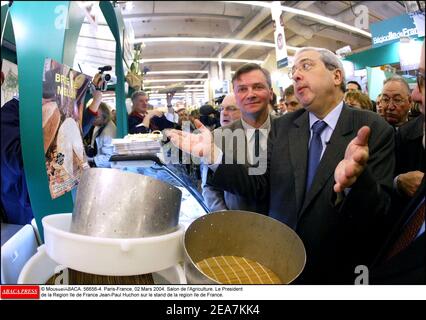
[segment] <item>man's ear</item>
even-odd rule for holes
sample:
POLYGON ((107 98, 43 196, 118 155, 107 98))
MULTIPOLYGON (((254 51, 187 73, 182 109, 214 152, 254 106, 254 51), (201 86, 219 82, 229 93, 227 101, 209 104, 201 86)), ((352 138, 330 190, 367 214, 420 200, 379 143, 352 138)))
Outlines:
POLYGON ((339 69, 335 69, 333 73, 334 75, 334 81, 336 85, 339 84, 339 85, 344 81, 346 81, 343 78, 343 74, 341 70, 339 69))

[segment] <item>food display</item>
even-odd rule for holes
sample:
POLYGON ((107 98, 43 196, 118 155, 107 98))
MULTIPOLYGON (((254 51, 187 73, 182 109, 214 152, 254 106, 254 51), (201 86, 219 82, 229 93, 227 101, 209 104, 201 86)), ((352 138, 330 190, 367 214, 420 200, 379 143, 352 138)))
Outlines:
POLYGON ((161 152, 161 141, 163 140, 163 136, 160 131, 153 131, 155 132, 144 134, 130 134, 126 135, 123 139, 113 139, 112 143, 114 147, 114 152, 119 155, 148 154, 146 153, 155 154, 161 152))
POLYGON ((125 140, 134 141, 161 141, 163 138, 163 136, 161 132, 157 130, 158 131, 154 131, 151 133, 141 134, 143 133, 133 134, 127 134, 124 138, 125 140))
POLYGON ((217 256, 204 259, 196 264, 200 268, 204 274, 222 284, 282 284, 282 282, 278 276, 268 268, 257 262, 243 257, 231 256, 217 256))
POLYGON ((144 274, 132 276, 111 276, 91 274, 82 272, 68 268, 61 272, 62 273, 53 275, 46 283, 48 285, 62 284, 63 278, 62 272, 67 272, 68 278, 68 285, 88 285, 86 284, 95 285, 149 285, 154 284, 154 282, 152 274, 144 274))

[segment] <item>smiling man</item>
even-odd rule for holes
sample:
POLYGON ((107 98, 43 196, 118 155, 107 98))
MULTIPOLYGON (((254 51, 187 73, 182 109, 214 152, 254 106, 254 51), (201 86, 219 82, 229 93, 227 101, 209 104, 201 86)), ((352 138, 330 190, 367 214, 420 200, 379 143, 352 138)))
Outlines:
MULTIPOLYGON (((267 172, 261 175, 249 175, 246 167, 238 164, 219 164, 208 184, 215 187, 269 205, 269 215, 293 228, 301 238, 306 248, 307 258, 306 266, 298 281, 305 284, 355 283, 357 265, 368 265, 382 240, 380 226, 388 210, 394 165, 393 149, 394 141, 392 128, 376 114, 344 106, 345 77, 342 64, 335 54, 326 49, 304 48, 296 53, 294 66, 290 73, 295 89, 295 95, 304 108, 287 114, 273 121, 268 141, 267 172)), ((201 135, 185 135, 172 130, 169 134, 174 144, 214 162, 218 155, 205 129, 201 128, 201 135)), ((257 98, 241 97, 242 106, 252 111, 259 107, 257 98)), ((242 88, 241 95, 246 90, 263 89, 256 86, 254 81, 249 89, 242 88)), ((233 89, 238 93, 238 86, 233 89)))
MULTIPOLYGON (((269 113, 268 105, 272 95, 270 73, 256 64, 246 64, 237 70, 234 75, 232 81, 235 92, 226 96, 222 102, 221 109, 221 128, 216 129, 214 135, 220 136, 222 149, 226 159, 231 159, 226 163, 231 163, 242 157, 246 168, 256 164, 262 151, 266 156, 267 140, 272 117, 269 113), (235 144, 234 137, 243 139, 238 140, 244 142, 239 145, 235 144)), ((244 210, 267 214, 268 210, 268 204, 255 199, 241 196, 215 188, 206 184, 208 168, 202 164, 203 195, 205 202, 211 211, 225 210, 229 209, 236 210, 244 210)))

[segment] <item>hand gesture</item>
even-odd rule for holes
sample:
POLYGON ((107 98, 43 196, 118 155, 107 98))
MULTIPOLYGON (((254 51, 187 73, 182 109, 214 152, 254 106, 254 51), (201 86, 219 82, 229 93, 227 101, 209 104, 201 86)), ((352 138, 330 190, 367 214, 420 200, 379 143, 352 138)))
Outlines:
POLYGON ((157 109, 147 110, 147 115, 151 118, 155 116, 160 117, 162 117, 164 113, 160 110, 157 109))
POLYGON ((183 151, 191 154, 197 157, 203 158, 205 162, 210 164, 216 159, 217 153, 215 146, 213 142, 213 138, 212 134, 209 129, 204 126, 197 118, 194 122, 196 127, 201 133, 195 134, 174 129, 170 130, 166 130, 166 134, 174 145, 183 151))
POLYGON ((358 132, 356 137, 349 143, 346 149, 344 159, 340 161, 335 170, 334 176, 335 180, 334 191, 338 193, 343 191, 344 189, 352 186, 365 168, 369 157, 368 141, 371 129, 364 125, 358 132))
POLYGON ((398 190, 402 191, 405 194, 410 197, 413 197, 420 185, 424 175, 424 173, 420 171, 413 171, 398 175, 397 184, 398 190))

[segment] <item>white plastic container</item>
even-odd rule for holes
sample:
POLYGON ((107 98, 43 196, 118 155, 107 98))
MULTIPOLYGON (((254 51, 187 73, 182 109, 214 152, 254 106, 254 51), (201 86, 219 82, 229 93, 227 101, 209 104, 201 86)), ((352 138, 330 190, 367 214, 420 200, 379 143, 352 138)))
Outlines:
POLYGON ((59 264, 78 271, 94 274, 116 276, 125 276, 152 273, 169 268, 178 264, 183 260, 183 244, 184 226, 180 225, 176 231, 165 235, 150 237, 125 239, 103 238, 81 235, 70 232, 72 214, 55 214, 44 217, 42 221, 44 230, 46 253, 53 260, 59 264))
MULTIPOLYGON (((51 259, 46 253, 46 246, 43 245, 38 248, 38 252, 28 260, 21 272, 18 279, 18 284, 44 284, 54 275, 58 272, 58 269, 62 269, 60 265, 51 259)), ((153 279, 155 284, 186 284, 186 280, 183 269, 180 265, 176 265, 170 268, 152 273, 153 279)))

